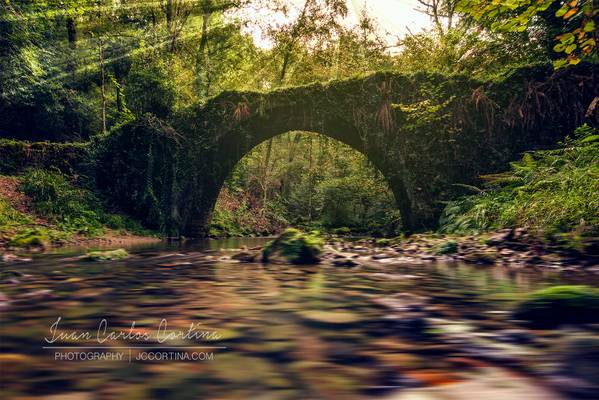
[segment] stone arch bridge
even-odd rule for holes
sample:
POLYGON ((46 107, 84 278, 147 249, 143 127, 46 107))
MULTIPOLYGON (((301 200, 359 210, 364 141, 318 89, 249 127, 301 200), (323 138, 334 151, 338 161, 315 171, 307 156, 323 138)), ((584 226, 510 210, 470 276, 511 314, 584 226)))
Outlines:
POLYGON ((435 227, 445 201, 464 193, 464 184, 477 184, 480 175, 504 169, 508 161, 517 158, 520 152, 540 147, 549 147, 586 120, 597 123, 597 113, 588 108, 599 91, 599 69, 597 65, 581 65, 554 73, 548 66, 523 68, 492 81, 480 81, 467 76, 420 73, 411 75, 383 72, 363 77, 282 89, 266 93, 250 92, 224 92, 205 103, 196 105, 180 112, 167 122, 148 114, 95 143, 97 185, 119 205, 143 220, 149 226, 173 235, 202 236, 210 220, 214 205, 222 185, 240 159, 258 144, 287 131, 311 131, 334 138, 361 152, 383 173, 395 197, 405 228, 411 231, 435 227))

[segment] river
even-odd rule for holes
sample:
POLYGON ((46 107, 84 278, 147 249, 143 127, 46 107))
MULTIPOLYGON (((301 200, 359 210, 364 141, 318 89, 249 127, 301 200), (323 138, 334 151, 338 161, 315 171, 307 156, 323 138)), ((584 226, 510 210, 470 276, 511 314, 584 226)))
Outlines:
POLYGON ((373 263, 350 269, 318 264, 313 266, 242 264, 229 258, 236 248, 262 245, 265 239, 247 239, 144 246, 128 249, 133 256, 123 261, 92 263, 78 259, 82 249, 63 250, 37 256, 29 263, 1 265, 3 297, 0 334, 2 351, 2 396, 7 399, 30 398, 79 400, 94 399, 350 399, 373 398, 407 400, 414 399, 560 399, 568 397, 541 378, 546 363, 558 354, 552 344, 572 334, 572 330, 526 331, 509 318, 509 310, 526 292, 552 284, 576 283, 599 284, 584 274, 452 264, 401 265, 373 263))

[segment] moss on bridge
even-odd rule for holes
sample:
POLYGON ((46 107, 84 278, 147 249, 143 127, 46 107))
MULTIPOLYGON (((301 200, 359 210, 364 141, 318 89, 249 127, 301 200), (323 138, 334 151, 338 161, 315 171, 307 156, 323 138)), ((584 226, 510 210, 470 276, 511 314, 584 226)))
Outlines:
POLYGON ((34 142, 20 141, 9 139, 0 139, 0 174, 16 174, 21 172, 28 168, 41 168, 45 169, 56 168, 66 173, 71 173, 80 169, 85 162, 89 160, 89 155, 88 151, 89 147, 87 143, 68 143, 34 142))
POLYGON ((481 82, 464 75, 447 76, 434 73, 403 74, 383 72, 359 78, 281 89, 270 92, 224 92, 205 103, 196 105, 179 113, 169 125, 150 115, 123 127, 100 143, 95 152, 98 162, 98 185, 118 202, 150 225, 174 234, 200 235, 207 224, 222 184, 240 159, 256 145, 279 134, 293 130, 317 132, 341 141, 361 152, 384 174, 394 194, 407 229, 429 228, 435 225, 444 202, 460 193, 460 184, 475 184, 479 175, 501 169, 521 151, 541 146, 548 147, 583 121, 588 106, 599 91, 599 74, 597 65, 581 65, 554 73, 546 66, 524 68, 487 82, 481 82))

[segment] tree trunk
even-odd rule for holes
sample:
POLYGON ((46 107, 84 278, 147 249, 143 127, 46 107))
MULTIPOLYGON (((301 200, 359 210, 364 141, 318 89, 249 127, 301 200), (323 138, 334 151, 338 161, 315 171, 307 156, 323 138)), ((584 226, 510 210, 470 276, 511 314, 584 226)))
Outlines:
POLYGON ((264 214, 267 200, 268 188, 268 172, 270 161, 272 150, 273 139, 271 138, 268 142, 266 150, 265 159, 263 164, 262 175, 262 181, 261 185, 263 190, 262 205, 262 214, 264 214))
POLYGON ((291 38, 285 47, 285 50, 283 54, 283 62, 280 73, 279 78, 278 84, 279 86, 283 85, 288 69, 291 58, 292 53, 295 47, 295 44, 299 37, 298 29, 303 23, 306 17, 307 10, 309 5, 312 0, 305 0, 303 8, 301 13, 295 25, 292 30, 291 34, 291 38))
POLYGON ((211 12, 205 12, 202 16, 202 22, 201 35, 196 64, 196 70, 198 74, 197 85, 202 96, 207 97, 208 93, 209 54, 207 54, 208 50, 208 36, 209 20, 211 16, 211 12))
POLYGON ((165 12, 167 28, 168 31, 171 32, 173 20, 173 0, 168 0, 166 1, 165 12))
POLYGON ((76 76, 75 78, 76 66, 77 62, 75 53, 77 37, 76 25, 74 19, 69 16, 66 21, 67 38, 70 51, 70 60, 68 66, 69 71, 72 76, 73 82, 75 82, 76 76))
POLYGON ((105 80, 104 56, 103 49, 103 42, 101 38, 99 38, 99 60, 101 79, 101 88, 102 110, 102 134, 106 134, 107 130, 106 119, 106 103, 105 80))
POLYGON ((289 50, 285 52, 283 60, 282 68, 280 73, 279 80, 278 82, 279 86, 283 85, 285 77, 286 77, 287 70, 289 63, 291 55, 291 50, 290 52, 289 50))
POLYGON ((312 171, 313 167, 313 156, 312 158, 313 142, 312 138, 310 135, 309 142, 309 172, 308 176, 309 180, 309 187, 308 210, 308 221, 311 222, 312 220, 312 208, 313 186, 313 175, 312 171))
POLYGON ((117 110, 119 114, 123 111, 123 104, 122 100, 121 89, 119 86, 120 85, 115 85, 115 89, 116 99, 117 110))

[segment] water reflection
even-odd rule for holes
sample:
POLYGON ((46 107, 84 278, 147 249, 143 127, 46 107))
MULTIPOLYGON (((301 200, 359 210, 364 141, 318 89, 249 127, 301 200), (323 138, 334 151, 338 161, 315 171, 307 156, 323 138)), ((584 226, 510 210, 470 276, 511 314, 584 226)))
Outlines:
MULTIPOLYGON (((208 398, 231 399, 318 399, 408 396, 413 391, 429 398, 443 398, 434 388, 454 383, 475 381, 492 392, 499 390, 483 383, 489 373, 497 380, 504 372, 495 368, 500 361, 489 359, 466 339, 472 337, 502 354, 521 355, 532 368, 545 357, 542 342, 498 345, 502 334, 515 327, 504 312, 528 291, 546 284, 587 279, 573 276, 461 265, 396 266, 375 264, 353 269, 327 266, 289 266, 233 263, 220 249, 262 245, 265 239, 233 239, 226 242, 213 241, 137 248, 130 260, 108 263, 84 263, 61 254, 39 257, 31 264, 19 266, 16 283, 4 281, 1 289, 12 301, 2 314, 2 385, 4 398, 22 398, 119 399, 208 398), (162 320, 168 320, 168 331, 187 331, 192 322, 204 330, 220 332, 218 340, 199 343, 183 336, 163 343, 178 349, 159 349, 159 353, 202 353, 214 355, 203 359, 139 358, 146 350, 132 347, 156 345, 154 338, 143 341, 118 338, 98 345, 97 340, 60 340, 51 344, 76 347, 72 349, 44 349, 43 339, 59 316, 61 332, 96 332, 102 318, 115 330, 154 333, 162 320), (59 354, 86 350, 85 346, 124 352, 121 360, 68 360, 59 354), (201 344, 204 348, 181 348, 201 344)), ((559 398, 557 394, 535 386, 536 393, 559 398)), ((14 269, 3 265, 4 278, 14 269)))

